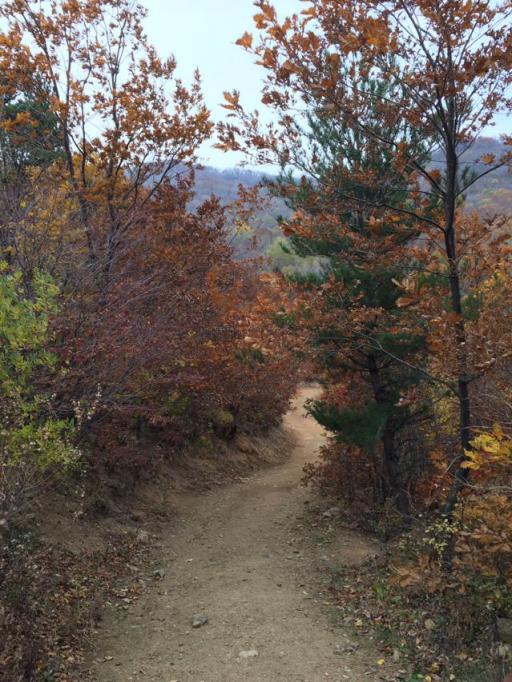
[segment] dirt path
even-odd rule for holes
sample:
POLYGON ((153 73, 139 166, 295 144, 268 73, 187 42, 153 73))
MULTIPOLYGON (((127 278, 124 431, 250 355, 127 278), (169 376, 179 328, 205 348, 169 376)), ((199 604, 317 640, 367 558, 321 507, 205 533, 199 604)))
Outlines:
MULTIPOLYGON (((117 611, 107 617, 97 637, 98 644, 92 669, 94 679, 100 682, 127 682, 131 680, 152 680, 166 682, 274 682, 278 680, 299 682, 387 680, 375 668, 376 653, 370 657, 361 649, 350 652, 350 633, 335 625, 326 608, 320 604, 319 586, 313 584, 321 559, 313 547, 297 530, 297 521, 303 513, 309 494, 299 485, 304 462, 312 460, 323 439, 322 430, 310 419, 304 419, 302 407, 304 400, 315 395, 315 389, 305 388, 299 395, 296 408, 287 415, 284 425, 295 434, 298 444, 287 464, 265 470, 243 482, 200 495, 181 496, 177 503, 179 513, 162 540, 161 581, 120 618, 117 611), (197 629, 191 627, 192 615, 205 612, 209 623, 197 629)), ((340 562, 355 562, 373 551, 366 541, 347 531, 335 551, 340 562)))

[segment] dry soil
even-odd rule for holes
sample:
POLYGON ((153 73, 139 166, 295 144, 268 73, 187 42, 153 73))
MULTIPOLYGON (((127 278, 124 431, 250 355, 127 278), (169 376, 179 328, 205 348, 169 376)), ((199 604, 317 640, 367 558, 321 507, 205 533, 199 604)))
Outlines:
POLYGON ((336 541, 325 550, 308 538, 312 514, 303 515, 315 498, 300 485, 304 463, 314 460, 325 436, 314 420, 304 418, 303 401, 318 394, 316 388, 303 388, 283 424, 295 437, 296 445, 286 463, 264 469, 243 481, 205 493, 179 495, 172 500, 176 513, 162 533, 156 584, 126 611, 110 610, 97 633, 94 653, 89 665, 92 678, 98 682, 160 681, 165 682, 318 682, 328 680, 335 682, 391 679, 376 662, 380 655, 369 643, 355 644, 349 626, 343 626, 321 585, 322 562, 355 563, 363 561, 378 550, 372 543, 348 529, 336 531, 336 541), (205 614, 209 621, 199 628, 192 628, 193 614, 205 614))

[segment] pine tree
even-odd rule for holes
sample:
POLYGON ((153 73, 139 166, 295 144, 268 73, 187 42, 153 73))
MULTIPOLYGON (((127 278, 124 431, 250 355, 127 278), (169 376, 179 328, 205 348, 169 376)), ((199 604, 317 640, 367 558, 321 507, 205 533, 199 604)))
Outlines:
MULTIPOLYGON (((320 256, 327 260, 322 273, 293 277, 299 288, 308 292, 310 306, 306 321, 316 357, 331 387, 324 398, 309 405, 311 414, 343 443, 359 448, 379 461, 380 480, 376 484, 381 500, 393 498, 402 513, 408 512, 406 486, 418 463, 411 460, 411 449, 401 447, 401 434, 428 413, 425 403, 411 398, 422 379, 420 354, 425 338, 422 328, 406 308, 396 305, 401 293, 396 284, 414 268, 414 260, 404 256, 404 248, 418 239, 418 233, 411 222, 380 211, 379 206, 404 205, 406 198, 399 188, 407 183, 406 170, 398 168, 388 147, 375 145, 374 138, 380 133, 378 111, 373 107, 360 112, 365 122, 356 129, 316 109, 307 115, 307 154, 302 157, 302 170, 308 173, 297 181, 290 166, 281 176, 274 190, 285 198, 294 213, 290 222, 282 224, 295 252, 302 256, 320 256), (372 129, 372 137, 364 131, 372 129)), ((384 137, 394 136, 398 143, 406 144, 416 158, 426 153, 410 128, 394 122, 385 124, 384 137)), ((358 85, 379 97, 393 96, 393 87, 388 83, 376 81, 366 76, 358 85)))

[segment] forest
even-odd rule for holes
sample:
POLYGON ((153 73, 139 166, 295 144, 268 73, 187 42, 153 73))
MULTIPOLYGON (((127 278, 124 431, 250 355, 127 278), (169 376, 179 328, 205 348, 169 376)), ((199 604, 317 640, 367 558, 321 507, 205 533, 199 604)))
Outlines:
MULTIPOLYGON (((223 95, 224 120, 216 120, 206 102, 199 70, 183 79, 175 57, 161 58, 145 30, 146 9, 133 0, 4 0, 0 1, 0 677, 5 681, 232 680, 298 679, 505 682, 512 678, 512 129, 508 123, 512 107, 512 8, 507 0, 301 0, 294 15, 283 16, 278 1, 255 0, 253 23, 235 44, 260 67, 260 111, 244 107, 244 91, 232 90, 228 76, 223 95), (324 582, 313 625, 321 630, 321 603, 336 609, 336 625, 356 643, 322 657, 294 661, 294 649, 241 644, 236 667, 194 668, 198 653, 176 654, 172 669, 131 672, 107 654, 102 674, 85 669, 97 650, 93 634, 121 629, 102 614, 117 600, 126 613, 150 589, 137 573, 138 562, 151 562, 152 517, 163 535, 175 532, 166 515, 186 518, 186 498, 168 486, 180 475, 189 491, 208 481, 195 503, 217 530, 212 546, 238 531, 215 526, 216 515, 240 484, 252 505, 250 476, 269 476, 269 523, 279 527, 283 506, 306 494, 287 536, 271 535, 252 551, 269 557, 297 539, 297 519, 306 519, 295 555, 310 553, 298 583, 307 596, 319 571, 324 582), (324 543, 350 538, 379 548, 363 561, 316 569, 324 543), (76 538, 92 532, 110 532, 104 550, 78 552, 49 538, 45 523, 54 518, 76 538), (200 163, 205 143, 243 160, 248 169, 220 171, 200 163), (139 513, 136 502, 146 487, 174 500, 164 513, 149 504, 139 513), (315 441, 294 480, 279 482, 302 445, 315 441), (273 446, 279 458, 272 466, 260 454, 273 446), (305 419, 297 417, 297 396, 305 396, 305 419)), ((201 583, 196 563, 152 571, 152 582, 180 593, 173 581, 191 571, 201 583)), ((197 530, 170 546, 179 563, 201 544, 197 530)), ((192 618, 192 631, 205 638, 216 625, 200 613, 192 618)), ((272 573, 272 589, 286 590, 280 573, 272 573)), ((239 559, 234 544, 225 553, 234 569, 239 559)))

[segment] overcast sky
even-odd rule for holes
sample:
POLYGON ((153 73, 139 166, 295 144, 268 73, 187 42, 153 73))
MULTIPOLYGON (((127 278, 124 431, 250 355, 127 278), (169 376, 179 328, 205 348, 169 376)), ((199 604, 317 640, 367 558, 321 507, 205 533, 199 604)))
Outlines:
MULTIPOLYGON (((255 65, 252 57, 234 43, 246 31, 253 32, 252 16, 257 12, 252 0, 139 0, 149 11, 146 25, 149 38, 163 58, 173 53, 178 61, 178 71, 185 83, 189 82, 196 66, 202 74, 205 99, 215 121, 222 119, 226 112, 221 107, 223 91, 235 89, 240 90, 242 103, 250 109, 259 108, 261 80, 264 71, 255 65)), ((217 151, 209 144, 203 148, 203 163, 220 167, 234 167, 239 159, 238 155, 217 151)), ((301 0, 274 0, 274 5, 282 17, 304 9, 301 0)), ((495 135, 512 130, 511 122, 502 115, 495 128, 489 129, 488 134, 495 135)))
MULTIPOLYGON (((252 32, 253 26, 252 16, 257 12, 251 0, 141 0, 142 4, 148 8, 149 12, 146 25, 149 38, 163 58, 173 52, 178 62, 179 72, 185 83, 189 82, 194 69, 198 66, 203 79, 203 88, 207 104, 216 120, 224 117, 225 112, 220 105, 223 100, 222 91, 236 89, 241 91, 243 104, 253 109, 259 106, 259 95, 263 71, 253 63, 254 59, 234 43, 247 30, 252 32)), ((236 165, 238 156, 221 152, 208 145, 204 150, 204 162, 211 165, 229 167, 236 165)), ((275 0, 274 4, 279 12, 285 15, 304 9, 300 0, 275 0)))

